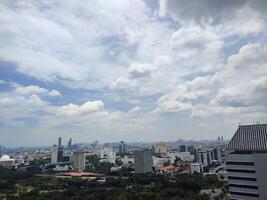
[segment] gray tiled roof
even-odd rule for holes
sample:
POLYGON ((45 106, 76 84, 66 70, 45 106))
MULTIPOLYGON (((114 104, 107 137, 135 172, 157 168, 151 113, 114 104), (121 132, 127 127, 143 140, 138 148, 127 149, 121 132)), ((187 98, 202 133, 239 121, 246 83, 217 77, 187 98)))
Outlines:
POLYGON ((267 124, 256 124, 254 125, 245 125, 239 126, 233 137, 230 141, 226 148, 229 150, 267 150, 267 124))

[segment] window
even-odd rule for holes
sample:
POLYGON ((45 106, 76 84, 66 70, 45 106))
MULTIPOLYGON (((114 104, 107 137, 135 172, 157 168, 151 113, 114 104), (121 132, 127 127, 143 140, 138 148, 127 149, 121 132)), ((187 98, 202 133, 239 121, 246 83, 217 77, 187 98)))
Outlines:
POLYGON ((230 161, 226 162, 226 165, 241 165, 254 166, 254 163, 252 162, 235 162, 230 161))
POLYGON ((227 169, 227 172, 232 172, 245 173, 255 173, 255 170, 251 170, 239 169, 227 169))
POLYGON ((228 179, 234 180, 238 180, 251 181, 256 181, 256 178, 242 177, 240 177, 228 176, 228 179))

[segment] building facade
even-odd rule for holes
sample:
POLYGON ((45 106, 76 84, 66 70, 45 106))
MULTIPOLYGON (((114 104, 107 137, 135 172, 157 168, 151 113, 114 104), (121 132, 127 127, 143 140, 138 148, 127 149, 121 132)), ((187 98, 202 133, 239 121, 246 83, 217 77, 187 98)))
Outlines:
POLYGON ((267 124, 257 124, 255 125, 249 125, 239 126, 233 137, 229 143, 227 147, 226 164, 226 169, 228 174, 228 178, 230 195, 231 200, 267 200, 267 124))
POLYGON ((134 152, 134 156, 135 172, 138 173, 145 173, 152 172, 152 164, 153 166, 152 154, 151 150, 138 150, 134 152))
POLYGON ((81 171, 85 170, 85 152, 82 150, 77 150, 73 152, 72 158, 73 168, 77 170, 81 171))

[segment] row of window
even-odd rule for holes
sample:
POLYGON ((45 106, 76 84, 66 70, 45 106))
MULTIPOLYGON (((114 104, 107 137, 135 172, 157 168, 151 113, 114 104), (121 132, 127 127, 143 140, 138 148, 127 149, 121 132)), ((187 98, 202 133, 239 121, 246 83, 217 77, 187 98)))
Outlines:
POLYGON ((241 165, 254 166, 254 163, 252 162, 240 162, 228 161, 227 160, 226 165, 241 165))
POLYGON ((233 184, 229 184, 230 187, 242 188, 249 189, 258 189, 258 186, 249 185, 245 185, 233 184))
POLYGON ((231 172, 244 173, 255 173, 255 170, 251 170, 241 169, 227 169, 227 172, 231 172))
POLYGON ((228 176, 228 179, 233 180, 237 180, 250 181, 256 181, 257 179, 256 178, 246 177, 242 177, 228 176))
POLYGON ((230 191, 230 194, 233 195, 247 196, 252 197, 259 197, 259 194, 248 193, 238 192, 234 192, 230 191))

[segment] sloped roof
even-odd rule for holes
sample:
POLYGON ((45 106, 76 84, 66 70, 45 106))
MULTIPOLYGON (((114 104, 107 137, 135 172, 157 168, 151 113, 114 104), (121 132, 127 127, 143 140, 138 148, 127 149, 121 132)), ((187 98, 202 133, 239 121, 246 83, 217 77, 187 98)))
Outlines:
POLYGON ((255 124, 253 125, 245 125, 239 126, 233 137, 230 141, 226 148, 229 150, 267 150, 267 124, 255 124))

